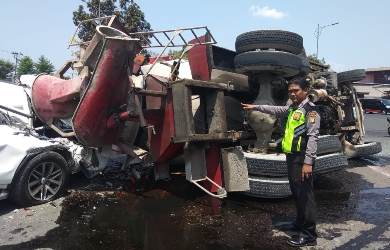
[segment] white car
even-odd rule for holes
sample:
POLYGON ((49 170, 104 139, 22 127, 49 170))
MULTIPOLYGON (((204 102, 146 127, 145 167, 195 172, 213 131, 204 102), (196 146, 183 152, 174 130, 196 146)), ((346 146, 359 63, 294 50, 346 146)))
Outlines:
POLYGON ((21 205, 34 205, 44 203, 52 200, 59 196, 64 189, 70 173, 78 168, 82 147, 64 138, 58 138, 52 139, 39 135, 32 126, 31 112, 28 98, 29 88, 6 83, 0 82, 0 163, 0 200, 9 197, 15 202, 21 205), (16 114, 10 110, 18 111, 21 114, 16 114))

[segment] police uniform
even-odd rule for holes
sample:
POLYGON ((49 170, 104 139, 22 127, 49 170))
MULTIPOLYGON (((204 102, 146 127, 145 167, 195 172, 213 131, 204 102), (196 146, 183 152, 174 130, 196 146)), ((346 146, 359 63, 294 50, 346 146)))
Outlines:
POLYGON ((261 112, 275 115, 281 118, 284 131, 282 140, 280 145, 282 150, 286 155, 286 159, 288 168, 288 175, 290 187, 294 198, 297 212, 297 217, 294 225, 303 233, 312 238, 317 238, 316 229, 316 207, 313 190, 313 176, 306 178, 302 182, 302 168, 304 163, 313 166, 316 158, 317 145, 320 123, 320 118, 316 110, 315 105, 306 98, 298 105, 281 106, 259 105, 254 109, 261 112))

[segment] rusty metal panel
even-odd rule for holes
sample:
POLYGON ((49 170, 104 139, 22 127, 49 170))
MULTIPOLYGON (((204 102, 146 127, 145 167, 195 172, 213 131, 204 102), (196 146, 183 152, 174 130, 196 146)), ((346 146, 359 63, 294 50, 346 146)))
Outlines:
MULTIPOLYGON (((206 80, 204 81, 210 80, 210 75, 211 67, 209 57, 209 53, 208 46, 210 45, 198 45, 191 49, 188 53, 188 57, 192 75, 193 79, 202 80, 206 80)), ((198 38, 203 42, 206 41, 209 41, 210 38, 207 36, 202 36, 198 38)), ((195 43, 195 38, 194 40, 189 43, 195 43)))
MULTIPOLYGON (((145 80, 146 86, 146 90, 154 91, 158 91, 162 92, 166 91, 166 89, 161 81, 155 77, 151 75, 148 75, 145 80)), ((156 109, 161 109, 162 107, 162 102, 164 99, 164 97, 148 96, 145 97, 146 103, 146 108, 147 110, 156 109)))
POLYGON ((219 141, 234 142, 240 140, 251 140, 256 139, 255 133, 253 132, 239 131, 227 131, 229 132, 219 133, 199 134, 195 134, 185 137, 174 137, 173 140, 174 143, 193 142, 210 142, 214 141, 215 142, 219 141))
POLYGON ((195 133, 198 134, 206 134, 208 131, 206 121, 206 104, 205 99, 203 95, 193 95, 192 98, 192 110, 194 119, 194 123, 195 133))
POLYGON ((212 69, 211 74, 211 81, 215 82, 224 83, 228 84, 230 86, 231 90, 231 91, 242 92, 248 92, 249 90, 249 85, 248 76, 241 74, 231 72, 218 69, 212 69))
POLYGON ((206 158, 205 145, 202 143, 190 143, 185 147, 184 151, 185 165, 186 175, 186 179, 189 181, 203 179, 207 176, 206 158))
POLYGON ((185 79, 181 79, 183 80, 178 80, 172 83, 172 85, 179 84, 184 84, 188 86, 203 88, 206 90, 211 89, 211 90, 215 89, 219 89, 229 91, 229 85, 225 83, 220 83, 208 81, 197 80, 185 79))
POLYGON ((249 191, 249 180, 246 160, 241 147, 237 146, 238 147, 222 148, 221 153, 223 165, 223 169, 225 188, 228 192, 245 191, 249 191))
POLYGON ((82 57, 80 60, 83 65, 83 66, 87 66, 93 70, 95 69, 96 62, 98 59, 98 57, 103 45, 102 37, 96 34, 95 34, 87 47, 82 55, 82 57))
POLYGON ((154 127, 156 134, 153 134, 149 129, 149 134, 150 150, 153 158, 157 164, 165 162, 183 153, 183 144, 176 144, 171 141, 172 137, 174 137, 174 118, 173 105, 172 94, 169 88, 168 90, 165 105, 162 110, 153 110, 145 111, 145 117, 148 124, 154 127))
POLYGON ((191 89, 184 84, 173 84, 172 87, 174 113, 175 137, 187 137, 194 134, 194 122, 192 114, 191 93, 191 89))
POLYGON ((224 92, 222 91, 212 91, 206 94, 206 109, 208 128, 208 132, 211 133, 220 133, 225 132, 227 131, 226 116, 224 98, 224 92))

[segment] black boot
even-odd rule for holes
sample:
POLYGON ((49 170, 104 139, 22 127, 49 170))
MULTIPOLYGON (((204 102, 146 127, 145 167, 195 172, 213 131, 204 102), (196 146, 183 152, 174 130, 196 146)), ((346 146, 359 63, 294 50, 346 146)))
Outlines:
POLYGON ((301 230, 299 226, 297 225, 295 221, 293 222, 291 222, 276 226, 277 229, 283 231, 300 232, 301 230))
POLYGON ((297 247, 309 246, 313 246, 317 245, 317 243, 316 238, 308 236, 309 235, 303 234, 297 234, 299 235, 294 236, 286 242, 289 244, 289 245, 297 247))

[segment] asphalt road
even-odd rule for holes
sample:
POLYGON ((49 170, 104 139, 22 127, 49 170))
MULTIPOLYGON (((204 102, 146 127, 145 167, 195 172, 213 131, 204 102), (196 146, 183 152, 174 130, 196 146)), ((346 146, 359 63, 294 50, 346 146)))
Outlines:
MULTIPOLYGON (((73 179, 70 193, 66 196, 48 204, 27 208, 18 208, 8 201, 0 201, 0 249, 164 249, 291 249, 284 243, 290 233, 277 229, 294 218, 294 207, 291 199, 275 200, 254 199, 239 195, 233 195, 222 201, 206 197, 189 183, 185 181, 182 175, 174 175, 172 181, 159 184, 138 195, 122 191, 123 187, 118 184, 104 180, 99 182, 87 180, 77 174, 73 179)), ((381 154, 363 159, 351 160, 347 169, 323 176, 318 177, 315 184, 318 213, 318 246, 310 249, 390 249, 390 143, 385 115, 366 115, 366 141, 380 141, 384 150, 381 154)))
POLYGON ((366 113, 365 118, 366 138, 365 137, 366 141, 376 141, 381 142, 382 146, 382 153, 378 155, 384 155, 390 156, 390 135, 388 134, 388 130, 389 124, 385 118, 390 117, 390 115, 374 114, 367 114, 366 113))

